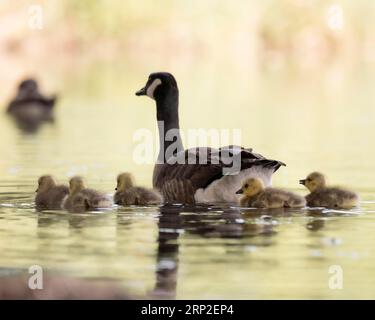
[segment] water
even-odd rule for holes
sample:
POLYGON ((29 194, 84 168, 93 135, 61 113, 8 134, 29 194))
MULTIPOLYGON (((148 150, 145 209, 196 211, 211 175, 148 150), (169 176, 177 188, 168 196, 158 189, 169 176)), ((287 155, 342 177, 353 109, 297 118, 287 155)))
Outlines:
MULTIPOLYGON (((148 99, 136 97, 133 93, 145 84, 149 71, 155 71, 156 57, 145 66, 133 61, 118 63, 95 63, 65 71, 48 69, 48 76, 41 86, 50 90, 59 87, 61 98, 57 107, 55 124, 45 124, 36 134, 27 134, 19 130, 2 112, 0 116, 1 129, 0 144, 0 273, 4 275, 37 263, 46 269, 88 279, 115 279, 129 292, 139 294, 155 294, 162 297, 244 299, 283 298, 374 298, 375 273, 374 268, 375 215, 374 112, 374 74, 370 66, 331 67, 307 72, 279 69, 257 71, 218 62, 195 63, 193 68, 171 60, 163 66, 176 74, 181 94, 181 126, 186 129, 193 128, 242 129, 242 145, 254 147, 259 153, 288 163, 274 176, 274 185, 288 188, 300 194, 307 193, 297 182, 315 169, 325 172, 334 184, 347 185, 359 192, 361 199, 361 208, 349 211, 309 210, 262 210, 244 209, 221 205, 194 208, 116 207, 109 211, 72 214, 62 211, 36 212, 33 201, 38 175, 52 173, 63 183, 74 174, 84 175, 90 186, 110 193, 114 192, 116 175, 122 171, 132 171, 140 185, 150 186, 153 164, 135 164, 133 157, 134 146, 133 135, 140 127, 156 132, 154 103, 148 99), (329 290, 329 267, 339 265, 344 273, 342 290, 329 290)), ((3 100, 9 95, 3 92, 3 100)))

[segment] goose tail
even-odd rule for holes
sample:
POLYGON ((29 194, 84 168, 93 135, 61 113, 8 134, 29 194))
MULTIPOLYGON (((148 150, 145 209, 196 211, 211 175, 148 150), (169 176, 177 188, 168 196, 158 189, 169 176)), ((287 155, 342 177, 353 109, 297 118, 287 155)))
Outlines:
POLYGON ((273 169, 273 172, 275 172, 282 166, 286 166, 286 164, 280 161, 276 160, 275 160, 263 159, 265 160, 260 160, 260 164, 264 167, 266 168, 273 169))

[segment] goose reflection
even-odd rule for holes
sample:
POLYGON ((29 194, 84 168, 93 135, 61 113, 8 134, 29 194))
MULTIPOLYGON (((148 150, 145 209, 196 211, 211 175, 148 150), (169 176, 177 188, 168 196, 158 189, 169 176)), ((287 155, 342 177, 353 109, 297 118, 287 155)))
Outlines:
MULTIPOLYGON (((285 227, 296 216, 310 217, 306 228, 312 231, 324 227, 324 218, 321 211, 315 215, 313 210, 306 211, 281 208, 273 210, 231 207, 227 205, 218 204, 216 205, 167 205, 159 207, 131 207, 119 208, 111 214, 102 212, 97 213, 71 214, 66 212, 54 213, 43 212, 38 214, 39 238, 53 241, 40 241, 39 248, 52 254, 56 243, 66 245, 69 252, 77 257, 85 253, 92 254, 92 249, 104 256, 108 255, 118 261, 128 262, 128 256, 133 257, 135 249, 138 254, 142 248, 142 257, 155 259, 154 280, 149 296, 160 299, 174 299, 178 296, 177 292, 178 286, 179 273, 181 257, 181 246, 199 250, 199 246, 219 246, 224 249, 220 255, 213 258, 226 262, 235 255, 251 254, 258 249, 274 246, 278 244, 280 233, 278 226, 283 223, 285 227), (155 240, 152 234, 148 235, 143 234, 139 240, 134 240, 135 232, 138 236, 139 228, 147 227, 150 231, 156 224, 157 230, 156 249, 152 248, 150 257, 150 247, 155 240), (141 246, 138 241, 142 241, 145 246, 141 246), (53 237, 55 230, 60 231, 53 237), (112 248, 113 252, 108 252, 108 248, 112 248)), ((123 270, 125 277, 132 281, 137 279, 137 273, 129 274, 133 269, 128 267, 123 270)), ((202 263, 212 263, 212 257, 207 256, 202 263)))
POLYGON ((325 224, 325 220, 324 214, 322 209, 312 209, 314 210, 309 210, 308 215, 310 218, 309 222, 306 224, 306 228, 311 231, 318 231, 324 228, 325 224))
MULTIPOLYGON (((158 244, 156 260, 156 277, 154 290, 150 293, 152 297, 170 299, 176 298, 181 236, 184 233, 205 238, 218 238, 235 239, 242 238, 247 240, 236 243, 239 250, 245 251, 247 247, 254 245, 259 246, 268 246, 272 244, 269 239, 272 236, 276 235, 274 219, 269 220, 260 210, 251 213, 253 217, 257 217, 256 223, 248 223, 249 217, 245 217, 241 210, 237 208, 217 206, 209 206, 197 205, 193 206, 173 205, 160 206, 160 214, 158 224, 158 236, 157 240, 158 244)), ((233 246, 233 244, 226 243, 227 246, 233 246)))

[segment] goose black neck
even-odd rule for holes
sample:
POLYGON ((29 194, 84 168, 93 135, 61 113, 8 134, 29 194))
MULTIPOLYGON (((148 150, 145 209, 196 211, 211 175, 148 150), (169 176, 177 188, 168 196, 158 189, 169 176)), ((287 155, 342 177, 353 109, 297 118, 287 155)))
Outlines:
POLYGON ((171 156, 176 155, 177 152, 183 150, 183 146, 180 134, 178 108, 179 100, 178 89, 170 88, 164 95, 157 97, 156 101, 157 107, 157 117, 159 134, 159 138, 160 146, 158 158, 158 163, 165 163, 171 156))

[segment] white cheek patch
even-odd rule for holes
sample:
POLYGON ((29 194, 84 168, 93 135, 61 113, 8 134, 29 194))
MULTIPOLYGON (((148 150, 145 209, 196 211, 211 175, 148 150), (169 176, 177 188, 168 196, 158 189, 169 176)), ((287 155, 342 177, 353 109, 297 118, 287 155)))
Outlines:
POLYGON ((147 88, 146 92, 147 96, 148 96, 153 99, 154 99, 154 92, 158 85, 159 86, 162 82, 159 78, 155 78, 157 79, 154 79, 151 85, 147 88))

